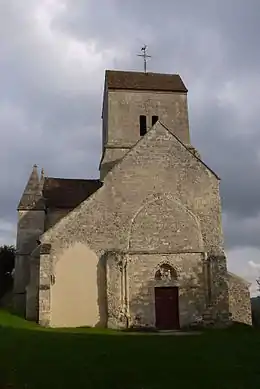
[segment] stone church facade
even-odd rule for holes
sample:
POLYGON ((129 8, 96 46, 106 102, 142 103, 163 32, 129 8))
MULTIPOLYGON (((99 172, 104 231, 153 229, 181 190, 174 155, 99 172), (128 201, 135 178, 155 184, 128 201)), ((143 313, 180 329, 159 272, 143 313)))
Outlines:
POLYGON ((37 166, 34 167, 18 207, 17 249, 14 290, 14 308, 22 315, 45 326, 60 327, 95 326, 114 328, 124 328, 134 326, 156 327, 160 329, 176 329, 188 327, 197 323, 227 326, 232 319, 251 325, 250 295, 247 282, 228 272, 224 250, 218 177, 203 161, 197 151, 190 143, 187 101, 187 90, 179 75, 114 71, 106 71, 102 113, 103 129, 102 138, 103 150, 100 165, 100 180, 51 178, 38 175, 37 166))

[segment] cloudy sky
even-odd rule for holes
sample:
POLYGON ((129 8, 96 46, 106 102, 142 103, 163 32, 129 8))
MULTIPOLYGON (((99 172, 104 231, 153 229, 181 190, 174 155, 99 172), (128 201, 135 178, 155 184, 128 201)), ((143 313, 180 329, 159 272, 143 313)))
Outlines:
POLYGON ((221 191, 223 202, 223 220, 229 269, 253 282, 252 292, 255 288, 255 278, 260 272, 260 136, 259 125, 260 97, 260 53, 259 49, 260 21, 260 0, 148 0, 21 0, 0 0, 0 123, 1 135, 0 174, 1 181, 0 202, 0 244, 14 243, 16 231, 16 206, 33 164, 43 166, 48 176, 97 178, 101 146, 101 106, 104 69, 142 70, 142 61, 136 55, 143 43, 147 44, 152 57, 148 65, 150 71, 180 73, 189 90, 189 107, 192 142, 200 151, 204 160, 221 176, 221 191))

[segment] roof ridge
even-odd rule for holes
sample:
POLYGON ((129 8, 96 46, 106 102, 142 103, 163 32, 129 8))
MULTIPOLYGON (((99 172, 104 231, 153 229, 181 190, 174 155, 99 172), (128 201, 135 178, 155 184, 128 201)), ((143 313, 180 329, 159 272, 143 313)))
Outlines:
POLYGON ((145 74, 143 71, 127 70, 120 70, 106 69, 105 72, 111 72, 120 74, 121 73, 138 74, 152 75, 167 76, 176 76, 180 77, 181 76, 177 73, 171 73, 153 72, 149 72, 148 70, 145 74))

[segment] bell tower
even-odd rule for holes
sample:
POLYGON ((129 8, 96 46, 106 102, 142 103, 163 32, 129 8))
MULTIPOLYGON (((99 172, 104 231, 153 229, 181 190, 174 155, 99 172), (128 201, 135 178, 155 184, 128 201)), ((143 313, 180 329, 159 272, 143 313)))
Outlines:
POLYGON ((189 145, 190 141, 188 117, 187 98, 187 90, 180 76, 176 74, 164 74, 144 72, 135 72, 106 70, 105 77, 102 117, 103 124, 102 137, 102 156, 100 164, 100 180, 103 181, 106 175, 113 167, 126 153, 130 149, 134 146, 139 139, 147 133, 158 119, 168 128, 184 143, 189 145))

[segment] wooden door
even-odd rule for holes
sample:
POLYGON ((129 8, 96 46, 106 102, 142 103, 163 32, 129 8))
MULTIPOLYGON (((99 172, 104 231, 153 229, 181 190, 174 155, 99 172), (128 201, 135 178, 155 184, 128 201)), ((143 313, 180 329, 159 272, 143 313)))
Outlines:
POLYGON ((180 328, 179 321, 179 304, 178 287, 155 287, 155 304, 156 324, 156 328, 163 330, 175 330, 180 328))

